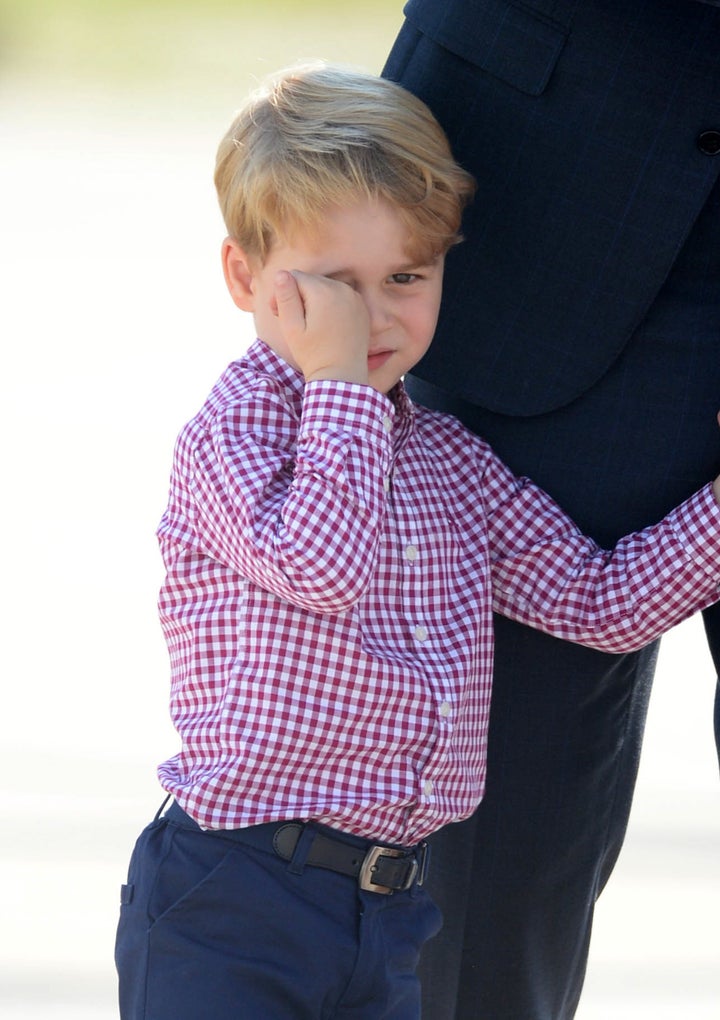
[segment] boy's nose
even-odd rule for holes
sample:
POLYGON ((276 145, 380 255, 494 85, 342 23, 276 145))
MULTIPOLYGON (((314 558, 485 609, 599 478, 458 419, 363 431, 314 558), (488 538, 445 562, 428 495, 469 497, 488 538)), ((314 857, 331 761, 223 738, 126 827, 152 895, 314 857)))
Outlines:
POLYGON ((380 296, 363 294, 363 296, 369 316, 371 333, 375 334, 387 329, 391 322, 392 317, 388 304, 380 296))

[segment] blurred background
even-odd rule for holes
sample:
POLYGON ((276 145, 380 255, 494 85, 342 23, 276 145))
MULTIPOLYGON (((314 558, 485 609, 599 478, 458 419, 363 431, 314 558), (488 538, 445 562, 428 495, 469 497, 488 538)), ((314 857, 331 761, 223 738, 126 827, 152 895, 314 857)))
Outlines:
MULTIPOLYGON (((181 424, 196 410, 220 372, 251 340, 251 327, 226 294, 218 260, 223 231, 211 180, 215 148, 243 97, 263 75, 295 60, 318 57, 379 70, 401 21, 401 2, 197 0, 0 0, 0 330, 2 337, 0 404, 5 480, 2 510, 3 738, 0 744, 0 1015, 9 1020, 108 1020, 117 1016, 112 950, 119 892, 134 838, 162 801, 154 766, 177 748, 167 715, 168 664, 154 609, 161 568, 153 532, 164 507, 173 440, 181 424)), ((599 905, 587 985, 578 1020, 702 1020, 720 1017, 720 795, 711 724, 714 677, 698 620, 688 622, 665 639, 651 710, 634 813, 624 855, 599 905)))

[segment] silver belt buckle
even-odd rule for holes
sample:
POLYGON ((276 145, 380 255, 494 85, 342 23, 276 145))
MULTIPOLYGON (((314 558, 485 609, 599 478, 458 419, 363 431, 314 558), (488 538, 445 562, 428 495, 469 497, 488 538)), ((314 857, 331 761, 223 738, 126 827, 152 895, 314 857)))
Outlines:
POLYGON ((405 891, 411 887, 416 877, 418 870, 418 863, 414 857, 410 862, 411 866, 405 883, 400 890, 374 883, 372 879, 377 867, 378 860, 383 857, 399 858, 407 856, 404 851, 389 847, 373 846, 366 853, 360 872, 358 881, 361 889, 385 895, 389 895, 396 891, 405 891))

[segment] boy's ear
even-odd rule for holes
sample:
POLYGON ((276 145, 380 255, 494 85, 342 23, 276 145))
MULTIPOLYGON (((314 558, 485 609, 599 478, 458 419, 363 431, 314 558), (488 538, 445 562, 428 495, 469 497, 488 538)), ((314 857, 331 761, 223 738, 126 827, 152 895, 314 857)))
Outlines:
POLYGON ((236 241, 229 237, 223 242, 222 251, 222 264, 226 283, 231 296, 234 302, 242 311, 254 312, 254 297, 253 282, 254 272, 252 267, 253 263, 249 257, 236 241))

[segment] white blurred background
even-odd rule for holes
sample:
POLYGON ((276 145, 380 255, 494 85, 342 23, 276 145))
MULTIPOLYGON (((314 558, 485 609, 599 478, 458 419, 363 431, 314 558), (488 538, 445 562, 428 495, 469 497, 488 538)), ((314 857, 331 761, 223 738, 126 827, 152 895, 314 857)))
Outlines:
MULTIPOLYGON (((229 301, 221 276, 218 251, 223 232, 211 181, 215 147, 239 102, 258 77, 298 58, 324 57, 379 70, 401 20, 400 3, 275 3, 185 2, 0 0, 0 408, 5 482, 2 504, 3 738, 0 747, 0 1015, 8 1020, 107 1020, 117 1016, 112 952, 119 891, 134 838, 162 801, 154 766, 177 747, 167 716, 167 660, 154 608, 162 571, 153 532, 164 507, 172 444, 179 427, 197 408, 219 373, 251 339, 251 326, 229 301)), ((698 620, 679 627, 665 641, 654 692, 632 823, 621 862, 598 907, 587 985, 578 1020, 716 1020, 720 1015, 720 790, 711 724, 714 678, 698 620)))

